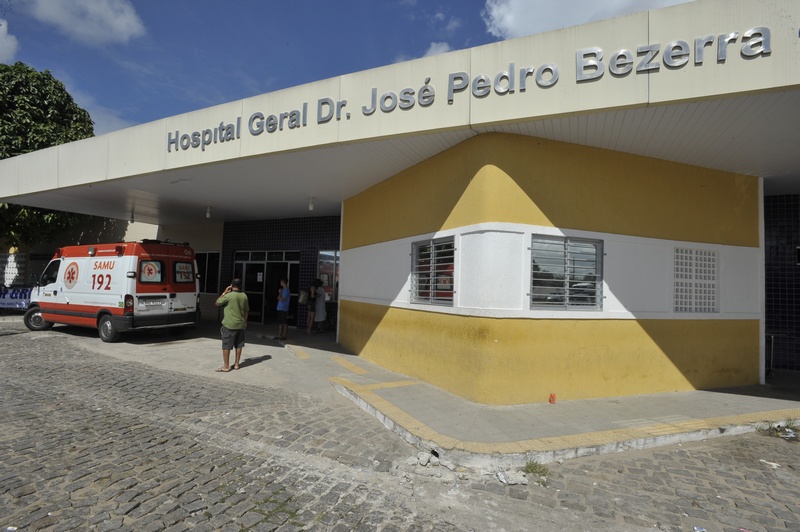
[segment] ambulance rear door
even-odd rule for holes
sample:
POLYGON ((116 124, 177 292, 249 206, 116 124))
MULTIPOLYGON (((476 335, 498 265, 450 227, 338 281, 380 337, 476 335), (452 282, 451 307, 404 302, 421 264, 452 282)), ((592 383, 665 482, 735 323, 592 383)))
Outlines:
POLYGON ((136 267, 136 294, 134 300, 134 327, 167 325, 170 305, 170 287, 167 281, 169 267, 168 258, 154 255, 138 256, 138 263, 136 267))
POLYGON ((139 257, 137 270, 134 327, 161 326, 173 324, 186 324, 195 322, 195 314, 197 310, 197 281, 195 273, 196 269, 193 251, 187 247, 161 245, 155 246, 147 246, 147 253, 139 257))
POLYGON ((174 257, 172 263, 172 285, 173 289, 170 308, 170 323, 177 323, 195 321, 194 317, 197 310, 198 284, 196 273, 196 267, 192 251, 187 249, 187 253, 182 257, 174 257))

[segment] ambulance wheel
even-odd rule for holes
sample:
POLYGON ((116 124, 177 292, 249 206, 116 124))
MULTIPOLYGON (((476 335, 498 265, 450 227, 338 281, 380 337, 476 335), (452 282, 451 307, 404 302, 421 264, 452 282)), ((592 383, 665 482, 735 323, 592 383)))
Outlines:
POLYGON ((24 315, 23 322, 28 329, 32 331, 38 331, 50 329, 54 324, 43 319, 40 307, 31 307, 24 315))
POLYGON ((99 337, 104 342, 116 342, 119 338, 121 334, 119 331, 114 328, 110 315, 105 315, 100 318, 98 326, 99 337))

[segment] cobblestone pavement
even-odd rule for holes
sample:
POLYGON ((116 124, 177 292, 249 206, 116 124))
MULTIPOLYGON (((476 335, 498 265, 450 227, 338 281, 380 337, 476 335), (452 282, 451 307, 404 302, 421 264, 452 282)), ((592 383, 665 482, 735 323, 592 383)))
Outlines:
POLYGON ((328 402, 280 390, 164 370, 95 354, 89 356, 63 332, 31 333, 3 322, 0 326, 0 453, 0 530, 360 530, 694 530, 800 530, 800 444, 756 433, 661 448, 582 458, 549 465, 544 487, 533 474, 523 478, 528 484, 509 484, 510 472, 464 470, 423 455, 344 398, 328 402))

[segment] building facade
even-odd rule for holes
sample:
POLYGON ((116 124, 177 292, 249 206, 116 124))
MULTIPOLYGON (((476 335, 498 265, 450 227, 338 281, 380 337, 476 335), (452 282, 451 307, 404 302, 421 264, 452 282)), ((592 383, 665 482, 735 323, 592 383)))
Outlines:
MULTIPOLYGON (((562 400, 747 385, 763 382, 771 367, 797 368, 793 280, 798 263, 797 198, 800 193, 800 156, 796 126, 800 117, 800 1, 699 1, 380 68, 257 96, 0 162, 0 197, 13 202, 151 223, 156 238, 189 241, 201 255, 208 302, 232 275, 241 275, 258 309, 253 320, 270 321, 275 279, 286 274, 296 295, 314 278, 324 277, 329 309, 339 342, 355 354, 479 403, 502 405, 547 401, 552 392, 562 400)), ((305 323, 303 307, 292 312, 298 327, 305 323)))
POLYGON ((479 403, 510 404, 543 401, 556 391, 563 398, 594 397, 749 384, 759 381, 759 284, 748 277, 759 268, 759 179, 585 147, 510 134, 486 134, 467 141, 344 202, 340 341, 353 351, 391 369, 421 378, 479 403), (436 194, 419 194, 429 186, 435 175, 436 194), (371 277, 365 277, 361 264, 370 264, 371 277))

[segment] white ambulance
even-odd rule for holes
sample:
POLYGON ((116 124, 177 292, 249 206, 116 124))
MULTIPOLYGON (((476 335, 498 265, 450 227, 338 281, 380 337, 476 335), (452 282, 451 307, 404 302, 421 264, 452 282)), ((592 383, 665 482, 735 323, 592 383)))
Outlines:
POLYGON ((32 290, 30 304, 24 316, 24 323, 32 331, 49 329, 55 323, 97 328, 101 339, 107 343, 118 340, 122 332, 156 328, 184 327, 194 325, 199 321, 199 285, 194 250, 186 244, 176 244, 154 240, 145 240, 138 242, 70 246, 59 248, 32 290))

